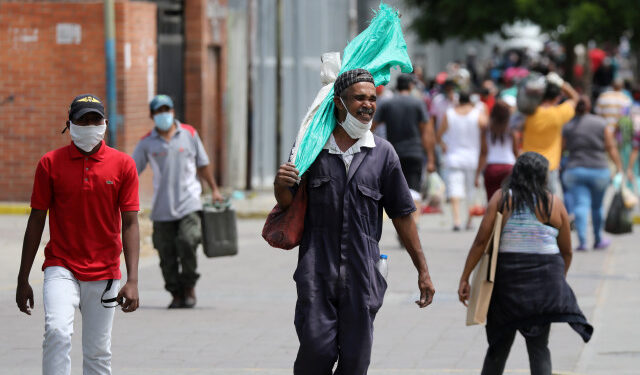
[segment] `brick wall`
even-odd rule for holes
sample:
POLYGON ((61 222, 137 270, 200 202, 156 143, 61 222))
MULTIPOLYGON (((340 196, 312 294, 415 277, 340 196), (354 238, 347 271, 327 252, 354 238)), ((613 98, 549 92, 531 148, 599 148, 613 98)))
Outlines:
POLYGON ((226 84, 226 22, 227 0, 191 0, 185 2, 185 38, 186 42, 185 55, 185 121, 198 129, 210 159, 214 174, 219 185, 227 185, 226 170, 226 128, 223 103, 226 84))
MULTIPOLYGON (((0 8, 0 114, 0 200, 27 201, 30 196, 35 167, 40 157, 48 151, 68 144, 70 140, 68 133, 60 134, 67 117, 68 106, 75 95, 82 93, 92 93, 106 100, 105 75, 103 2, 73 2, 10 3, 2 2, 0 8)), ((122 1, 116 3, 118 111, 123 121, 119 131, 119 149, 130 153, 138 139, 152 126, 148 116, 148 73, 151 68, 152 84, 155 84, 156 28, 156 12, 154 4, 122 1), (125 46, 128 42, 130 53, 125 67, 125 46)), ((148 176, 143 181, 142 192, 150 191, 148 176)))
MULTIPOLYGON (((117 78, 118 112, 123 116, 121 125, 118 132, 118 149, 131 154, 139 140, 152 129, 154 125, 149 115, 148 103, 156 92, 156 59, 157 55, 156 34, 156 25, 157 21, 155 4, 144 2, 124 2, 116 4, 116 16, 117 28, 116 32, 117 78)), ((153 192, 152 179, 152 174, 149 167, 140 177, 140 199, 143 207, 150 207, 153 192)))

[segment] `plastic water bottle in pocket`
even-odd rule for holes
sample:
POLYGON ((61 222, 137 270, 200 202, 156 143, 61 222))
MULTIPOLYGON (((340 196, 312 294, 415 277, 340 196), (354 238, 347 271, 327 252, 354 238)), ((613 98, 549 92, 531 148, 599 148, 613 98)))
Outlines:
POLYGON ((385 254, 381 254, 379 260, 377 264, 377 268, 378 270, 385 279, 386 281, 388 274, 388 256, 385 254))

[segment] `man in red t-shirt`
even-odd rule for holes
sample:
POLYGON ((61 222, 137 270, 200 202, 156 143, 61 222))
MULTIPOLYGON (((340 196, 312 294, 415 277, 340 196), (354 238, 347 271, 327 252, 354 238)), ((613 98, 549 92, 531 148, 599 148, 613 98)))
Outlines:
POLYGON ((135 163, 130 156, 107 146, 103 140, 107 122, 102 102, 93 95, 86 94, 75 97, 69 109, 69 119, 63 132, 70 129, 72 144, 47 153, 41 158, 36 169, 31 204, 32 209, 25 233, 16 296, 16 302, 20 310, 29 315, 34 306, 33 292, 28 279, 41 238, 48 210, 49 216, 50 239, 45 249, 43 297, 45 316, 45 330, 43 348, 43 374, 70 374, 71 368, 70 352, 75 309, 79 308, 82 314, 83 374, 111 375, 111 331, 115 308, 119 303, 125 313, 138 309, 138 288, 139 230, 137 215, 139 209, 138 192, 138 180, 135 163), (121 279, 120 256, 123 249, 127 271, 127 282, 115 296, 121 279))

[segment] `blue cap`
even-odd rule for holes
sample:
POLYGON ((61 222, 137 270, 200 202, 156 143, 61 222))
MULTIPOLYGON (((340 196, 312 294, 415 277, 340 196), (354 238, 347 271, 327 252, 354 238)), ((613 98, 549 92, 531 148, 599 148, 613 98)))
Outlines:
POLYGON ((386 259, 389 257, 385 254, 381 254, 380 257, 380 259, 386 259))
POLYGON ((151 113, 152 112, 156 112, 155 111, 162 106, 167 106, 170 108, 174 108, 174 104, 172 99, 169 96, 165 95, 156 95, 149 104, 151 113))

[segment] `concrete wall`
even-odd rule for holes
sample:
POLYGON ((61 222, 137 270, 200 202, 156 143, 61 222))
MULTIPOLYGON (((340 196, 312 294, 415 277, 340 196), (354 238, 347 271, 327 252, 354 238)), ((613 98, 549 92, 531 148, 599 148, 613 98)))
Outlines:
POLYGON ((249 87, 248 74, 249 48, 248 37, 249 25, 248 0, 242 0, 236 1, 232 0, 229 4, 227 19, 227 76, 225 92, 224 111, 227 128, 226 140, 227 148, 227 186, 236 189, 242 189, 246 188, 249 151, 248 144, 248 91, 249 87))

